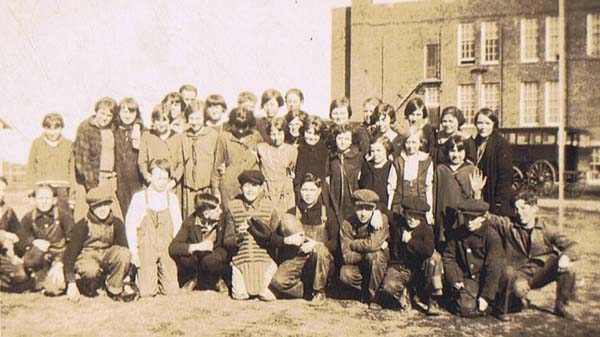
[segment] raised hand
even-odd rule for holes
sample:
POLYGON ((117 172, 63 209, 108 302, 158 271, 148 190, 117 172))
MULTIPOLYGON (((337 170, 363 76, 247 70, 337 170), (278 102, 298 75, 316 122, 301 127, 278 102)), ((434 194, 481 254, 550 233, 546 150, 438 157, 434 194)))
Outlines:
POLYGON ((475 169, 469 176, 469 181, 470 179, 471 186, 474 191, 476 196, 479 195, 485 185, 487 181, 487 177, 485 177, 480 169, 475 169))

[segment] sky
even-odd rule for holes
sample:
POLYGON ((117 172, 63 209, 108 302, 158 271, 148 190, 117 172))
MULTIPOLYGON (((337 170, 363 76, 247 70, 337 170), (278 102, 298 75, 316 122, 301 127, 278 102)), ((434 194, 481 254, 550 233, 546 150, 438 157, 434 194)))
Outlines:
POLYGON ((253 91, 258 97, 266 88, 275 88, 283 92, 292 87, 300 88, 305 94, 304 111, 326 117, 330 96, 331 33, 331 9, 350 5, 350 0, 289 0, 269 1, 229 0, 175 1, 157 0, 135 1, 113 0, 82 1, 74 0, 7 0, 0 5, 0 40, 3 44, 0 60, 0 96, 2 103, 0 117, 14 126, 14 131, 0 131, 0 161, 26 162, 30 142, 40 134, 42 117, 49 112, 61 113, 67 122, 63 133, 72 140, 79 122, 92 115, 94 103, 103 96, 110 96, 118 100, 129 95, 137 100, 147 122, 151 108, 167 93, 177 90, 181 84, 188 83, 197 86, 200 99, 212 93, 222 93, 230 107, 234 104, 238 93, 243 90, 253 91))

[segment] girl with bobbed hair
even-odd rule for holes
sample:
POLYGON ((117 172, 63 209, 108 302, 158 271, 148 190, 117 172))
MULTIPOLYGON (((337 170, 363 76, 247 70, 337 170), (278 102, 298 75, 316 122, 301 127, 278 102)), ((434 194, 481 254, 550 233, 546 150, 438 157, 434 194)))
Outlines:
MULTIPOLYGON (((329 116, 332 122, 332 126, 337 125, 350 124, 350 119, 352 116, 352 110, 349 98, 345 97, 340 97, 333 100, 330 105, 329 116)), ((353 142, 357 145, 359 150, 363 156, 368 152, 370 140, 367 130, 359 125, 351 127, 353 142)), ((330 149, 335 151, 335 146, 330 149)), ((332 138, 331 143, 336 142, 332 138)))
POLYGON ((424 140, 422 144, 421 150, 425 152, 429 152, 429 145, 432 141, 432 139, 434 132, 433 128, 429 122, 428 118, 429 116, 428 110, 422 98, 417 96, 418 97, 414 97, 408 101, 405 107, 404 114, 406 119, 411 127, 420 129, 423 135, 422 139, 424 140))
POLYGON ((465 118, 462 111, 458 108, 454 106, 450 106, 443 109, 440 118, 440 130, 436 133, 433 141, 431 142, 429 151, 435 165, 449 161, 443 149, 444 145, 451 136, 455 135, 459 135, 463 137, 465 145, 466 156, 466 160, 474 163, 476 160, 476 155, 475 144, 472 138, 468 134, 461 131, 460 128, 465 124, 465 118))
POLYGON ((296 191, 300 186, 300 180, 309 172, 320 179, 324 182, 326 177, 327 165, 327 159, 329 154, 327 140, 327 131, 326 126, 323 120, 317 116, 309 116, 301 129, 301 139, 298 146, 298 156, 295 174, 295 181, 296 191))
POLYGON ((267 129, 270 122, 273 118, 278 116, 281 108, 284 104, 283 98, 281 94, 278 90, 274 89, 267 89, 262 94, 260 102, 260 106, 264 113, 264 116, 257 119, 257 130, 258 130, 266 143, 270 141, 270 137, 267 129))

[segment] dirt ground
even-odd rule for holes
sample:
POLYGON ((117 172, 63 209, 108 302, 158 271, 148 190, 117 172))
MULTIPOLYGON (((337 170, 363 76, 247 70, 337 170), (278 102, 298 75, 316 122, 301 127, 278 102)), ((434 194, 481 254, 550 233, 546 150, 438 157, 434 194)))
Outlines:
MULTIPOLYGON (((132 303, 116 303, 104 296, 92 299, 84 297, 79 304, 69 303, 65 297, 49 298, 39 294, 1 294, 1 336, 178 336, 255 336, 259 337, 282 336, 508 336, 566 336, 600 336, 600 234, 600 213, 567 209, 568 221, 563 230, 581 244, 581 259, 573 266, 578 273, 578 299, 573 305, 574 312, 579 316, 580 322, 567 321, 551 314, 555 293, 555 283, 530 295, 534 307, 514 315, 511 322, 501 322, 492 317, 466 319, 453 316, 445 312, 439 317, 427 317, 416 309, 404 314, 389 310, 375 312, 368 309, 366 305, 350 299, 328 299, 325 305, 315 308, 303 300, 283 300, 267 303, 254 300, 239 302, 217 293, 208 291, 202 292, 184 293, 174 296, 145 299, 132 303)), ((541 214, 548 223, 556 225, 556 209, 544 209, 541 214)))

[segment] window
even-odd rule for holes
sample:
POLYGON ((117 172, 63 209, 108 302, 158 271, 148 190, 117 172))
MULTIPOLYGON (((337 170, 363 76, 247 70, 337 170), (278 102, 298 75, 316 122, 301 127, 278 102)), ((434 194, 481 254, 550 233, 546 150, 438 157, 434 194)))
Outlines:
POLYGON ((546 25, 545 52, 545 57, 546 61, 550 62, 557 61, 559 52, 559 24, 558 17, 546 17, 545 21, 546 25))
POLYGON ((463 113, 467 124, 472 125, 475 112, 475 101, 474 96, 475 88, 474 84, 467 84, 465 85, 459 85, 457 89, 457 97, 458 107, 463 113))
POLYGON ((537 113, 538 103, 538 82, 522 82, 520 90, 520 122, 521 126, 534 126, 538 125, 537 113))
POLYGON ((497 64, 499 59, 499 30, 497 22, 482 22, 481 27, 481 46, 482 64, 497 64))
POLYGON ((425 51, 425 79, 435 79, 439 78, 439 63, 440 65, 439 58, 439 44, 427 44, 425 51))
POLYGON ((587 14, 587 52, 588 56, 600 57, 600 12, 595 14, 587 14))
POLYGON ((560 106, 559 95, 559 87, 557 81, 546 81, 545 84, 545 95, 544 108, 545 124, 550 126, 554 126, 559 124, 559 110, 560 106))
POLYGON ((474 27, 473 23, 463 23, 458 25, 458 40, 458 58, 459 64, 473 64, 475 61, 475 36, 474 27))
POLYGON ((600 181, 600 148, 594 148, 592 152, 592 156, 590 164, 589 180, 592 180, 596 182, 600 181))
POLYGON ((497 113, 499 109, 499 83, 489 83, 487 84, 483 84, 481 88, 480 105, 481 108, 488 108, 492 110, 497 113))
POLYGON ((424 93, 425 102, 426 106, 431 107, 439 107, 440 89, 439 87, 425 87, 425 95, 424 93))
POLYGON ((538 28, 536 19, 521 19, 521 35, 520 43, 521 47, 520 51, 521 57, 521 62, 538 62, 537 52, 538 28))

